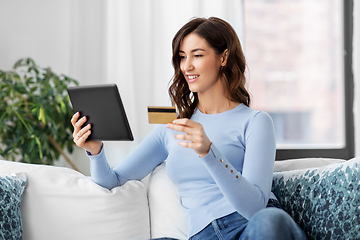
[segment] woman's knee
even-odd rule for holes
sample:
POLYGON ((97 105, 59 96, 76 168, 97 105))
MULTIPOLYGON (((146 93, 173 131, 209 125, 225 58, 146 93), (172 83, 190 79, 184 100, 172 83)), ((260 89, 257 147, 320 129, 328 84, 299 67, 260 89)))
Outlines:
POLYGON ((266 208, 259 211, 250 219, 250 222, 254 222, 265 223, 268 225, 272 225, 272 227, 281 226, 282 226, 287 223, 289 223, 293 221, 290 215, 288 214, 283 210, 278 208, 270 207, 271 208, 266 208))
POLYGON ((297 225, 288 213, 283 210, 278 208, 270 207, 271 208, 266 208, 259 211, 249 220, 245 233, 246 237, 243 239, 306 239, 301 229, 297 225))

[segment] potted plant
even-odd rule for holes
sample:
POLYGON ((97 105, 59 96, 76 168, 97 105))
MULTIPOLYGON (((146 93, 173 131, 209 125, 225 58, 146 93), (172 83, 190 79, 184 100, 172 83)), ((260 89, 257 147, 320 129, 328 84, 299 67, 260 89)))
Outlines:
POLYGON ((6 159, 15 161, 15 156, 21 156, 21 162, 52 165, 54 160, 58 160, 61 154, 76 171, 77 168, 65 153, 63 149, 67 149, 70 154, 73 151, 72 130, 70 119, 73 114, 73 110, 71 106, 67 92, 67 87, 72 84, 78 85, 77 81, 65 75, 57 75, 48 68, 39 67, 31 58, 27 58, 18 60, 11 71, 4 71, 0 70, 0 154, 6 159))

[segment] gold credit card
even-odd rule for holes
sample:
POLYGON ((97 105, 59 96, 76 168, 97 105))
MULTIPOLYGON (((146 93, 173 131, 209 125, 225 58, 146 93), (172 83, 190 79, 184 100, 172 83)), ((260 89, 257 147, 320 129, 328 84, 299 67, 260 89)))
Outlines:
POLYGON ((165 124, 170 123, 177 118, 176 111, 175 107, 161 107, 149 106, 148 109, 148 119, 150 124, 165 124))

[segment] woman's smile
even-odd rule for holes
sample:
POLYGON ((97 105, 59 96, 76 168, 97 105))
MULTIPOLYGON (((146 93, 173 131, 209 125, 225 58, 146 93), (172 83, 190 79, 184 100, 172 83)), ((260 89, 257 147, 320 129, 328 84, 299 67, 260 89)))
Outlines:
POLYGON ((198 79, 199 75, 186 75, 189 83, 193 83, 194 82, 198 79))

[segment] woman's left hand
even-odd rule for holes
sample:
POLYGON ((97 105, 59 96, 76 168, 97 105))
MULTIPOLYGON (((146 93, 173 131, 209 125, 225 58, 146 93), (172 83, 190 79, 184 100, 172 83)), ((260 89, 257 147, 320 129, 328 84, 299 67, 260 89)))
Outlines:
POLYGON ((185 141, 179 141, 178 144, 183 147, 190 148, 194 149, 197 154, 201 157, 203 157, 207 155, 210 149, 211 143, 204 131, 203 126, 199 123, 186 118, 181 119, 177 119, 167 125, 168 128, 185 133, 186 134, 175 134, 174 137, 180 140, 187 140, 185 141))

